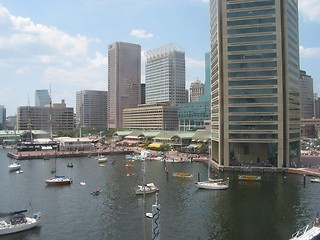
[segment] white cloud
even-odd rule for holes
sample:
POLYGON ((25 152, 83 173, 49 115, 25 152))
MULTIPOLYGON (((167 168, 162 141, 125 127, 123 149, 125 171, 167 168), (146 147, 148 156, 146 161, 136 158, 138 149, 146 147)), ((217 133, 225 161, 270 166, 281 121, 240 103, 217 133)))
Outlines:
POLYGON ((131 35, 136 37, 139 38, 153 38, 154 36, 155 35, 151 33, 147 33, 145 30, 139 29, 134 29, 131 31, 131 35))
POLYGON ((304 17, 310 21, 316 22, 320 22, 320 13, 319 15, 320 9, 320 1, 318 0, 299 0, 299 13, 304 16, 304 17))
POLYGON ((0 25, 2 33, 0 36, 0 51, 11 51, 11 57, 28 59, 37 58, 43 63, 59 63, 61 57, 77 59, 87 53, 88 45, 91 41, 95 41, 79 34, 75 36, 71 36, 68 34, 53 27, 49 27, 41 24, 36 24, 29 18, 11 15, 9 11, 4 7, 0 5, 0 25))
POLYGON ((312 48, 306 48, 302 46, 299 46, 300 56, 303 57, 308 58, 312 57, 316 57, 320 56, 320 47, 312 48))

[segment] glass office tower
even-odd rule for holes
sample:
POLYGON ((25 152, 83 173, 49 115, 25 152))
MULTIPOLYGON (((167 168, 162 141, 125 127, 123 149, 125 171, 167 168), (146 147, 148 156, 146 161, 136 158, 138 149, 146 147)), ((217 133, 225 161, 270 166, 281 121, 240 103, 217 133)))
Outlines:
POLYGON ((220 166, 245 165, 261 166, 288 167, 292 161, 298 160, 300 155, 300 126, 299 43, 298 20, 298 0, 210 0, 210 30, 211 92, 212 152, 212 159, 220 166))

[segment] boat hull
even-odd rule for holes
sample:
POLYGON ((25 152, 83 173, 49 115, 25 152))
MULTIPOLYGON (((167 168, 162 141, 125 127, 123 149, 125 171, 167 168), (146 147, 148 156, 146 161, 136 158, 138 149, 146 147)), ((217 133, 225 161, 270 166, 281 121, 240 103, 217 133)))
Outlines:
POLYGON ((202 189, 215 190, 221 190, 228 189, 228 183, 224 182, 215 182, 206 181, 202 182, 198 182, 194 183, 196 184, 198 188, 202 189))
POLYGON ((69 185, 73 182, 72 181, 71 179, 57 178, 51 178, 53 179, 48 179, 45 181, 47 185, 69 185))
POLYGON ((4 235, 11 234, 23 231, 28 230, 37 226, 40 222, 40 216, 39 216, 35 218, 26 217, 26 223, 16 224, 6 224, 2 221, 1 223, 0 221, 0 235, 4 235))

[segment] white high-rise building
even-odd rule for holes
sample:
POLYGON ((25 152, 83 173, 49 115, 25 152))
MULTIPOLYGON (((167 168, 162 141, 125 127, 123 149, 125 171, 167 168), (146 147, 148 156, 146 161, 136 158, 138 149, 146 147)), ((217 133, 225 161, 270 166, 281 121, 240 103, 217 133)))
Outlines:
POLYGON ((185 52, 181 48, 173 44, 169 44, 146 52, 146 57, 145 77, 146 89, 146 102, 147 104, 159 102, 169 102, 172 106, 187 102, 186 101, 185 72, 185 52))

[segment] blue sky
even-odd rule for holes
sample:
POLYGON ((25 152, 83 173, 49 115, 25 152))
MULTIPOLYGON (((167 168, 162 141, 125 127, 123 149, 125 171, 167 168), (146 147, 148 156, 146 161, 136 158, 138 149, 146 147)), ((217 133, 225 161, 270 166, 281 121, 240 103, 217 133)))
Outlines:
MULTIPOLYGON (((186 54, 186 87, 189 88, 191 82, 197 79, 204 82, 204 54, 209 51, 209 15, 208 0, 86 0, 40 0, 0 0, 0 105, 4 105, 7 109, 7 115, 15 115, 17 106, 34 105, 34 94, 37 89, 51 89, 53 102, 59 102, 64 98, 68 106, 75 108, 75 98, 76 92, 84 89, 107 90, 107 44, 118 41, 140 44, 142 49, 142 59, 144 59, 144 52, 171 43, 175 43, 184 49, 186 54)), ((320 0, 299 0, 300 16, 300 60, 301 68, 314 78, 314 91, 320 94, 320 13, 320 0)), ((142 73, 142 82, 144 82, 144 67, 142 73)))

